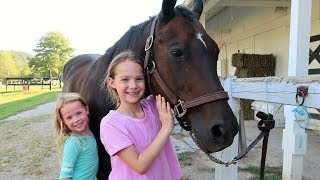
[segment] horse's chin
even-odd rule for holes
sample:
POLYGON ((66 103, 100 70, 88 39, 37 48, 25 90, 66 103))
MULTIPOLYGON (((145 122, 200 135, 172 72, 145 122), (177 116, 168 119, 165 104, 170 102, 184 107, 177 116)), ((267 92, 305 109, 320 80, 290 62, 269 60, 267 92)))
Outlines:
POLYGON ((231 141, 231 142, 227 144, 222 146, 223 145, 217 145, 217 143, 208 142, 208 140, 201 138, 200 139, 198 135, 196 135, 198 134, 194 132, 194 137, 195 137, 197 142, 196 142, 198 146, 201 150, 207 154, 208 154, 220 151, 231 145, 233 141, 231 141))
POLYGON ((211 153, 213 152, 209 150, 203 143, 203 139, 198 137, 197 133, 193 131, 194 138, 195 138, 194 140, 197 145, 203 152, 207 154, 211 153))

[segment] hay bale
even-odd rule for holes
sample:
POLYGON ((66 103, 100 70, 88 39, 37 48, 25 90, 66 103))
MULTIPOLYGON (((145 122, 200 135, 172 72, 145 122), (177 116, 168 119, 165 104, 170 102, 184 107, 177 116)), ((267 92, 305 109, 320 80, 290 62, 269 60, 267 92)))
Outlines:
POLYGON ((235 74, 233 74, 239 78, 255 77, 259 77, 274 76, 275 74, 275 73, 274 69, 268 68, 254 68, 250 67, 252 68, 236 68, 235 74))
MULTIPOLYGON (((271 54, 262 54, 264 55, 256 54, 250 54, 236 53, 232 55, 232 66, 236 67, 236 70, 234 75, 240 78, 260 77, 273 76, 275 75, 275 66, 276 62, 275 57, 271 54)), ((251 105, 253 101, 253 100, 242 99, 240 100, 241 104, 241 107, 244 113, 244 118, 245 120, 249 120, 254 119, 254 110, 251 109, 251 105)))
POLYGON ((264 55, 256 54, 250 54, 236 53, 232 55, 232 62, 231 60, 232 66, 239 68, 258 67, 272 68, 275 68, 275 57, 271 54, 262 54, 264 55))

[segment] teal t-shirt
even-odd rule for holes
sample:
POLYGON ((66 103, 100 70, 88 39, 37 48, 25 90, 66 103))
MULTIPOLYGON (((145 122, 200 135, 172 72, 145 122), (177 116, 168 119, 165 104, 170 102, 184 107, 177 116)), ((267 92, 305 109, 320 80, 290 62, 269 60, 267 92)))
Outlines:
POLYGON ((66 140, 64 144, 64 147, 62 163, 59 179, 67 178, 71 178, 77 180, 94 180, 98 170, 98 155, 97 146, 95 138, 92 134, 89 136, 82 136, 75 134, 70 135, 66 140))

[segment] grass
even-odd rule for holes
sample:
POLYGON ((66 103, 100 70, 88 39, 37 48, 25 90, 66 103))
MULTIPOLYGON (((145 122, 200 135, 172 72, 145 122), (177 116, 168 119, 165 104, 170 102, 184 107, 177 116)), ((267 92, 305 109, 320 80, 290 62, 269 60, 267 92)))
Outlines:
POLYGON ((55 156, 54 135, 53 128, 47 128, 50 126, 52 119, 52 115, 43 115, 30 118, 24 118, 17 121, 4 121, 0 122, 0 157, 1 155, 0 164, 0 172, 12 174, 13 172, 21 175, 28 176, 38 176, 43 174, 48 173, 48 169, 52 166, 55 171, 58 171, 58 162, 55 156))
MULTIPOLYGON (((282 176, 282 167, 272 167, 266 166, 265 169, 265 179, 268 180, 281 180, 282 176)), ((246 172, 247 172, 253 175, 252 180, 255 180, 260 178, 260 166, 250 166, 243 168, 239 167, 239 171, 246 172)))
MULTIPOLYGON (((20 112, 31 109, 37 106, 45 103, 54 101, 57 97, 57 95, 61 93, 61 89, 59 87, 55 87, 54 86, 52 90, 49 90, 48 86, 47 88, 42 90, 42 86, 34 86, 36 87, 30 86, 30 91, 23 91, 21 86, 21 90, 17 90, 15 91, 14 92, 13 87, 9 86, 7 91, 6 92, 5 86, 0 86, 0 107, 1 111, 0 116, 0 121, 12 115, 14 115, 20 112)), ((15 88, 18 89, 18 87, 15 88)))
POLYGON ((194 152, 183 152, 179 154, 178 155, 178 159, 181 165, 190 166, 192 165, 192 162, 194 158, 193 159, 194 152))

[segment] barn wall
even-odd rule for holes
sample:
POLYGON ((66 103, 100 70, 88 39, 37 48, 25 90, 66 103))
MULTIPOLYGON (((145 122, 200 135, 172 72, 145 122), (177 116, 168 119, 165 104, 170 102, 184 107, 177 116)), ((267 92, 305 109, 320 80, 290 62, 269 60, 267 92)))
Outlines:
MULTIPOLYGON (((220 50, 218 70, 218 74, 223 76, 228 75, 233 75, 235 71, 235 67, 232 67, 231 62, 231 55, 238 52, 243 53, 268 54, 273 54, 276 58, 277 62, 275 72, 275 76, 283 76, 287 75, 288 69, 289 34, 290 32, 290 8, 260 7, 227 7, 216 16, 210 19, 206 19, 205 27, 210 36, 218 43, 220 50), (227 66, 224 70, 222 64, 227 64, 227 66)), ((313 0, 312 19, 312 24, 310 36, 320 34, 320 5, 319 0, 313 0)), ((320 68, 320 64, 316 61, 312 61, 310 68, 320 68)), ((320 43, 319 41, 310 44, 310 48, 314 50, 320 43)))
MULTIPOLYGON (((314 4, 312 8, 312 21, 311 32, 311 36, 318 35, 320 34, 320 0, 313 0, 314 4)), ((318 61, 314 60, 313 60, 309 66, 311 69, 320 68, 320 63, 318 61)), ((312 42, 310 45, 310 47, 312 51, 316 50, 316 48, 320 45, 320 41, 315 41, 317 42, 312 42)))
MULTIPOLYGON (((218 75, 223 76, 230 75, 234 75, 236 68, 231 65, 231 60, 232 54, 239 52, 241 53, 272 54, 276 57, 276 62, 275 76, 286 76, 288 71, 289 46, 290 30, 290 8, 260 7, 227 7, 213 18, 209 19, 206 18, 205 28, 209 34, 218 44, 220 48, 220 52, 218 66, 218 75)), ((320 33, 320 0, 312 0, 312 15, 310 36, 319 35, 320 33)), ((314 125, 308 128, 314 129, 319 129, 320 127, 319 123, 311 117, 310 123, 314 125)), ((309 66, 310 69, 320 68, 320 63, 314 59, 309 66)), ((320 41, 310 43, 310 48, 313 52, 320 45, 320 41)), ((319 118, 319 110, 309 110, 316 120, 319 118)))

